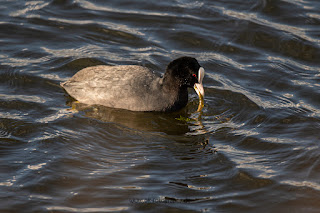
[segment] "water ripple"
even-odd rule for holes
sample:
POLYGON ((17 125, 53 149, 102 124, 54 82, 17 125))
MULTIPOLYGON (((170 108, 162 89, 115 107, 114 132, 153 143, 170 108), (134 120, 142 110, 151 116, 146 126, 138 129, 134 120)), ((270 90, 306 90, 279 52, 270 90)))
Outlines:
POLYGON ((0 212, 18 212, 22 209, 27 212, 75 212, 168 211, 186 211, 271 212, 288 211, 317 212, 319 208, 319 153, 320 101, 319 96, 320 74, 319 2, 308 0, 206 1, 175 0, 153 1, 53 0, 49 2, 40 0, 23 2, 5 1, 0 6, 0 69, 0 199, 0 212), (84 67, 105 64, 111 65, 128 64, 145 65, 157 74, 162 74, 170 61, 183 55, 196 57, 206 71, 204 83, 206 93, 203 111, 197 113, 198 97, 191 88, 189 104, 182 111, 171 113, 139 113, 99 106, 88 106, 76 102, 58 85, 84 67))

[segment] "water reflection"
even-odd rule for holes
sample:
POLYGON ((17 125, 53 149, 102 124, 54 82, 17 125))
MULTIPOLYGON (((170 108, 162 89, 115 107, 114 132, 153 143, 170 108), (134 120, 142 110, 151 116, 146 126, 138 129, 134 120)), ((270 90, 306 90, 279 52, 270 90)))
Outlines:
POLYGON ((319 1, 305 0, 194 1, 188 0, 139 1, 67 0, 38 1, 2 1, 0 8, 0 42, 2 50, 0 54, 0 188, 1 212, 64 212, 110 212, 133 211, 175 212, 179 211, 236 212, 319 212, 319 175, 320 171, 319 144, 320 110, 319 23, 319 1), (206 88, 205 106, 201 112, 197 112, 198 97, 191 91, 189 105, 181 111, 167 114, 134 112, 97 106, 82 106, 69 100, 66 107, 65 93, 58 85, 84 67, 102 64, 132 64, 145 65, 156 72, 163 73, 168 62, 183 55, 196 57, 206 70, 205 84, 206 88))
POLYGON ((133 129, 141 131, 156 132, 162 132, 171 135, 182 135, 187 133, 190 131, 188 125, 185 121, 181 121, 177 119, 180 116, 188 117, 188 113, 185 109, 179 112, 171 113, 143 112, 135 112, 121 109, 111 108, 108 107, 95 105, 96 106, 91 106, 74 101, 71 101, 67 104, 72 107, 72 110, 80 111, 84 113, 84 116, 106 122, 118 124, 133 129))

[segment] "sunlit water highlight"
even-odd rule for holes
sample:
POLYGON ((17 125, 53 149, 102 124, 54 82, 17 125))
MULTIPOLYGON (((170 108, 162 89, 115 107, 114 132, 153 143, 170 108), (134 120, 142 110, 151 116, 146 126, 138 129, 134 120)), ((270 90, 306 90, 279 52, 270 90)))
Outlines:
POLYGON ((320 12, 320 2, 311 0, 207 1, 110 1, 62 0, 40 1, 4 1, 0 7, 0 170, 0 212, 149 212, 179 211, 202 212, 319 212, 320 206, 320 118, 320 12), (143 113, 75 103, 58 84, 84 67, 102 64, 116 65, 127 64, 144 65, 161 75, 170 61, 184 55, 196 57, 206 71, 204 80, 205 94, 203 110, 197 112, 199 101, 194 91, 190 90, 189 103, 185 109, 174 113, 143 113))

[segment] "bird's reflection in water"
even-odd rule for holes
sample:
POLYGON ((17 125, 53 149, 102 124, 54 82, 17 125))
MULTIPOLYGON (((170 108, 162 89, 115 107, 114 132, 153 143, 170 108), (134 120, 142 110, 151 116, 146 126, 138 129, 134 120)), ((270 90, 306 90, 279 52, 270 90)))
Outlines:
POLYGON ((190 132, 189 123, 184 120, 176 119, 182 117, 186 118, 190 116, 190 114, 187 107, 184 109, 177 112, 168 113, 150 112, 136 112, 127 110, 112 108, 107 107, 98 105, 88 105, 80 103, 76 101, 69 101, 67 104, 75 111, 79 111, 83 112, 85 116, 91 118, 101 120, 99 121, 114 123, 133 129, 141 131, 154 132, 162 132, 169 135, 181 135, 186 134, 190 132))
POLYGON ((202 122, 202 111, 196 111, 198 102, 196 101, 191 101, 189 105, 182 110, 170 113, 148 112, 137 112, 126 110, 113 108, 97 105, 87 105, 71 99, 67 104, 71 107, 74 112, 78 111, 83 112, 86 117, 99 120, 103 122, 112 123, 126 127, 136 131, 136 130, 144 132, 163 133, 168 137, 178 143, 190 143, 188 144, 193 146, 198 147, 197 150, 203 150, 207 152, 214 153, 217 151, 210 142, 210 137, 202 122))

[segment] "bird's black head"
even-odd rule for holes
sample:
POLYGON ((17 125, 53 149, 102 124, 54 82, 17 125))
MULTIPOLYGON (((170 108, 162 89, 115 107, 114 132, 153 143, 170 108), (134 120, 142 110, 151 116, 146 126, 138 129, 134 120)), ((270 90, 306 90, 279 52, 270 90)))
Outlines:
POLYGON ((205 70, 201 67, 196 59, 191 57, 181 57, 171 62, 167 67, 166 74, 165 72, 164 80, 169 84, 175 85, 181 88, 186 87, 193 87, 197 93, 200 98, 200 99, 204 97, 204 90, 202 82, 204 76, 205 70))
POLYGON ((199 83, 198 80, 199 70, 201 67, 196 59, 191 57, 181 57, 171 62, 167 67, 166 75, 167 74, 168 74, 176 81, 178 81, 180 86, 182 86, 193 87, 195 83, 199 83))

